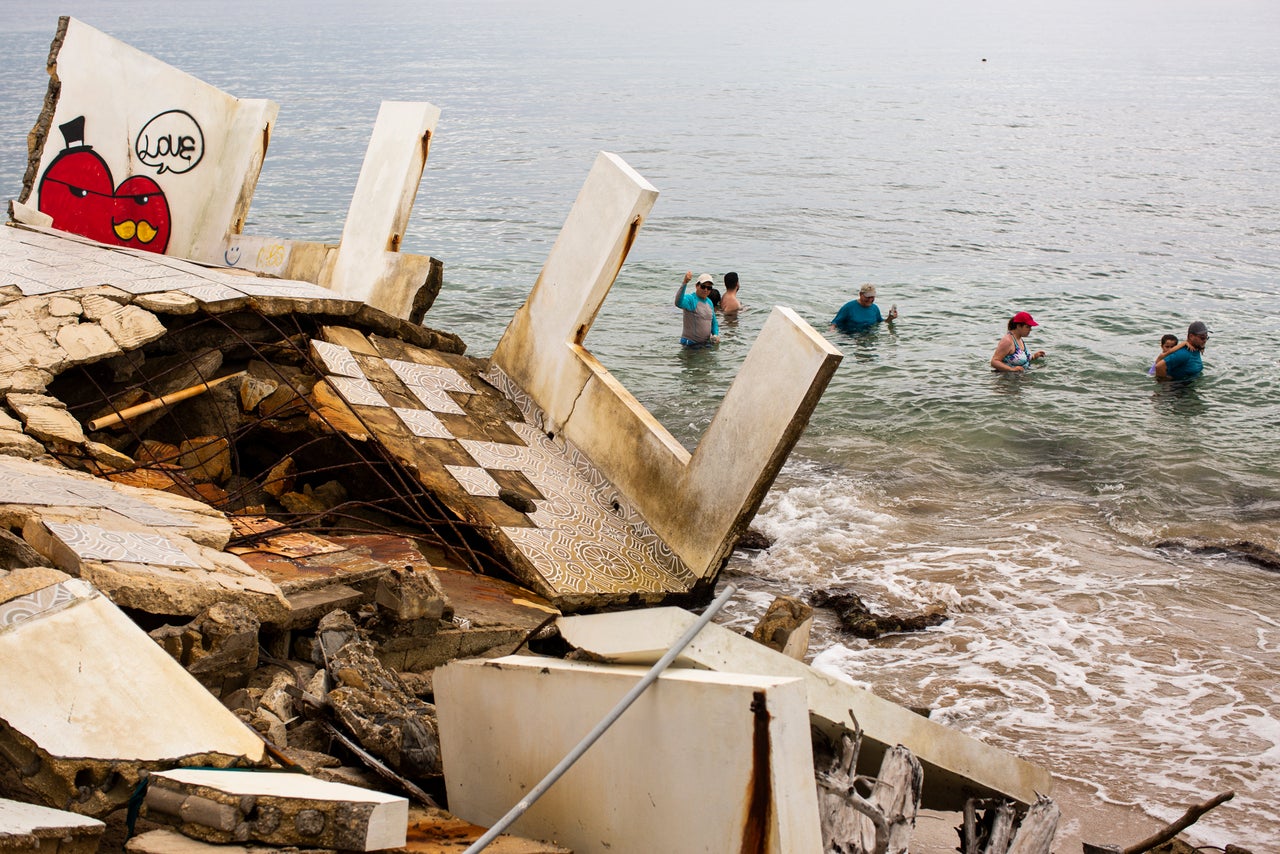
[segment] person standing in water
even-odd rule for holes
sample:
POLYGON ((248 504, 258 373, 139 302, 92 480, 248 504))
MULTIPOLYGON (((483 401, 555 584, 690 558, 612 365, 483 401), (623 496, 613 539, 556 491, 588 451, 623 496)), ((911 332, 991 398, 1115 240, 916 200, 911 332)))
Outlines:
POLYGON ((848 333, 859 332, 875 327, 881 322, 892 321, 898 317, 896 306, 891 307, 887 316, 883 316, 875 302, 877 294, 875 286, 869 283, 861 286, 858 298, 844 304, 830 322, 830 330, 848 333))
POLYGON ((1023 372, 1029 368, 1033 360, 1045 357, 1045 351, 1039 350, 1033 354, 1029 352, 1023 340, 1028 333, 1038 324, 1028 312, 1022 311, 1015 314, 1008 323, 1008 331, 998 343, 990 360, 993 370, 1000 372, 1023 372))
POLYGON ((1209 338, 1209 330, 1203 321, 1195 321, 1189 325, 1185 346, 1174 349, 1157 359, 1154 368, 1156 378, 1178 380, 1188 379, 1199 375, 1203 371, 1202 353, 1206 346, 1209 338))
POLYGON ((739 278, 737 272, 729 272, 724 274, 724 282, 725 292, 719 303, 719 310, 727 317, 736 316, 742 306, 738 297, 739 285, 739 278))
POLYGON ((713 280, 709 274, 700 274, 695 285, 695 293, 686 293, 687 287, 694 275, 690 271, 685 274, 682 283, 675 294, 674 305, 683 310, 683 324, 680 344, 687 348, 714 347, 719 341, 719 330, 713 304, 709 296, 713 280))

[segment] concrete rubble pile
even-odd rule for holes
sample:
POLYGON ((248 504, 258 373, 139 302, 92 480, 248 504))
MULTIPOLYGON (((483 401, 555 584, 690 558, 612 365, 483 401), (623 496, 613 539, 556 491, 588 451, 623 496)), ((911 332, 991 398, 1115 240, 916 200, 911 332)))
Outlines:
POLYGON ((804 665, 813 609, 779 600, 751 638, 707 625, 663 674, 647 673, 696 618, 680 606, 702 606, 839 363, 840 353, 790 310, 776 306, 696 453, 687 452, 581 345, 658 191, 613 154, 599 155, 538 282, 490 359, 470 358, 458 336, 421 325, 442 280, 440 261, 398 251, 439 111, 427 104, 383 104, 340 244, 315 244, 243 235, 243 221, 275 118, 275 104, 232 98, 73 19, 62 18, 50 52, 50 91, 30 139, 31 166, 0 243, 0 799, 0 851, 192 851, 458 850, 480 839, 623 698, 651 681, 624 716, 487 850, 501 852, 741 850, 765 852, 904 851, 918 808, 960 809, 977 797, 1002 805, 1005 831, 1023 814, 1053 837, 1048 773, 804 665), (179 140, 218 140, 212 157, 172 160, 116 199, 108 166, 133 128, 154 126, 179 140), (102 98, 102 67, 148 79, 146 103, 102 98), (86 201, 135 204, 127 228, 86 201), (737 466, 715 465, 731 445, 737 466))
MULTIPOLYGON (((480 386, 483 363, 466 358, 455 338, 420 328, 396 338, 393 318, 345 318, 339 327, 317 302, 254 302, 218 312, 172 296, 139 301, 106 288, 27 297, 8 287, 0 313, 0 340, 7 349, 6 420, 0 426, 0 540, 4 544, 0 600, 0 794, 118 823, 145 780, 141 834, 128 843, 136 851, 188 850, 200 844, 358 850, 404 846, 411 825, 423 839, 447 826, 481 829, 430 808, 445 800, 474 821, 491 824, 605 709, 641 666, 656 659, 688 612, 672 608, 556 620, 562 609, 502 575, 503 553, 481 532, 484 518, 450 513, 453 496, 380 446, 381 431, 322 380, 331 338, 448 365, 480 386), (70 359, 58 348, 76 326, 74 340, 102 342, 70 359), (217 778, 188 767, 258 769, 217 778), (128 335, 101 319, 130 316, 128 335), (615 664, 562 661, 570 649, 590 660, 615 664), (172 392, 194 386, 201 392, 174 401, 172 392)), ((564 780, 563 793, 520 825, 524 834, 567 842, 584 799, 612 790, 619 802, 598 811, 620 816, 644 785, 666 789, 662 809, 590 831, 623 850, 665 825, 675 850, 706 833, 721 839, 746 831, 775 842, 767 850, 821 850, 813 760, 792 763, 783 757, 811 754, 810 723, 838 740, 853 710, 874 732, 864 759, 873 777, 887 727, 896 741, 917 739, 935 804, 955 805, 965 792, 990 790, 978 769, 988 758, 958 735, 942 760, 931 747, 943 729, 888 704, 820 679, 802 663, 813 611, 797 601, 779 601, 750 638, 703 662, 702 643, 728 643, 733 634, 718 628, 659 682, 651 709, 633 714, 642 729, 650 715, 690 742, 650 768, 649 784, 605 779, 564 780), (770 796, 746 804, 748 815, 775 815, 773 825, 753 828, 736 799, 762 769, 750 709, 777 694, 770 716, 785 728, 769 735, 770 796), (697 746, 716 748, 700 765, 715 772, 702 780, 668 767, 697 746), (724 707, 713 715, 671 719, 672 709, 700 708, 706 694, 724 707), (746 714, 741 745, 729 738, 735 709, 746 714), (698 805, 687 825, 678 820, 681 803, 698 805), (730 774, 730 755, 749 764, 730 774), (836 695, 824 712, 823 690, 836 695)), ((1005 777, 1004 795, 1018 799, 1047 782, 1038 770, 1005 756, 989 778, 1005 777)), ((606 770, 632 760, 604 741, 595 764, 606 770)), ((513 850, 557 851, 558 845, 503 839, 513 850)))

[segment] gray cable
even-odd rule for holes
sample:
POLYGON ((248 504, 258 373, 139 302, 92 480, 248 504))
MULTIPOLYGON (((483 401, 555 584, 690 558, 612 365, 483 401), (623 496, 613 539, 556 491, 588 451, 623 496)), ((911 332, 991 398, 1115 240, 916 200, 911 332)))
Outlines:
POLYGON ((736 592, 736 586, 730 583, 697 620, 653 666, 646 674, 593 729, 536 786, 482 836, 466 850, 463 854, 478 854, 531 807, 604 733, 649 686, 653 683, 736 592))

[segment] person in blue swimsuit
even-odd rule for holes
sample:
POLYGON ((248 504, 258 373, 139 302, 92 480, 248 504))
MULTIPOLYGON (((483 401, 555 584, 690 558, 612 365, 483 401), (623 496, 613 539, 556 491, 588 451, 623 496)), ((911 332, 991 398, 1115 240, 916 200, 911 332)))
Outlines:
POLYGON ((1183 380, 1197 376, 1203 371, 1202 353, 1208 342, 1209 330, 1202 321, 1195 321, 1189 325, 1185 346, 1174 350, 1160 357, 1155 364, 1155 375, 1157 379, 1183 380))
POLYGON ((1029 368, 1033 360, 1045 357, 1045 351, 1039 350, 1034 353, 1029 352, 1023 339, 1038 324, 1028 312, 1022 311, 1015 314, 1008 323, 1008 331, 998 343, 990 361, 993 370, 1000 372, 1023 372, 1029 368))
POLYGON ((830 323, 830 329, 848 333, 861 331, 871 328, 884 321, 892 321, 898 317, 896 307, 892 307, 887 316, 882 316, 879 307, 875 305, 876 289, 874 285, 865 284, 860 288, 858 298, 843 305, 830 323))

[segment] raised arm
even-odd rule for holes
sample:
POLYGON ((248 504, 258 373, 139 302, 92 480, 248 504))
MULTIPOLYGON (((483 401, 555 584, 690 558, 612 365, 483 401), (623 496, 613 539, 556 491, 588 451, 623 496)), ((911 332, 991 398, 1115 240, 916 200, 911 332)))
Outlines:
POLYGON ((684 302, 687 286, 692 279, 692 271, 687 271, 683 278, 682 282, 677 291, 674 300, 674 305, 679 308, 685 309, 684 302))

